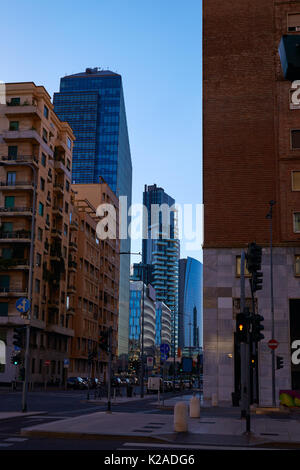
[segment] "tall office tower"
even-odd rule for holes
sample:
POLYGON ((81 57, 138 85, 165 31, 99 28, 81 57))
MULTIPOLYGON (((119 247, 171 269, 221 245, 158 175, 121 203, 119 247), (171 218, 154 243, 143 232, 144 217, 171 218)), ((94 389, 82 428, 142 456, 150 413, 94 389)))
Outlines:
MULTIPOLYGON (((255 242, 263 247, 262 257, 263 289, 255 294, 255 310, 264 317, 264 340, 260 341, 255 359, 253 377, 257 383, 253 388, 254 400, 267 405, 273 402, 273 379, 272 354, 267 343, 271 338, 280 342, 276 353, 284 358, 284 367, 275 373, 275 399, 278 403, 279 389, 300 388, 300 365, 292 363, 293 345, 299 330, 300 286, 300 177, 300 106, 293 96, 292 81, 300 78, 300 64, 298 48, 300 24, 299 3, 294 1, 276 2, 272 0, 249 0, 226 3, 221 0, 205 0, 203 13, 204 29, 204 89, 203 98, 204 140, 203 163, 204 185, 204 352, 204 399, 210 399, 215 392, 221 401, 231 401, 231 393, 239 390, 239 355, 234 333, 236 313, 240 312, 240 268, 241 252, 247 250, 248 243, 255 242), (271 232, 272 236, 273 296, 271 286, 271 232), (269 201, 277 201, 273 207, 269 201)), ((249 282, 246 282, 246 303, 252 308, 249 282)))
POLYGON ((143 195, 143 203, 147 210, 147 225, 147 233, 143 240, 142 259, 144 265, 153 265, 152 278, 152 284, 156 291, 156 295, 157 301, 164 302, 171 309, 172 315, 172 354, 176 353, 178 345, 178 264, 180 247, 180 243, 177 238, 177 222, 176 211, 171 208, 176 203, 174 199, 165 193, 164 189, 159 187, 155 184, 151 186, 145 185, 145 189, 143 195), (158 208, 162 209, 157 213, 158 208), (156 216, 153 215, 156 210, 156 216))
POLYGON ((188 256, 186 259, 179 259, 179 305, 178 312, 179 334, 179 347, 183 350, 187 347, 190 351, 202 348, 202 267, 202 263, 195 259, 188 256))
MULTIPOLYGON (((87 68, 85 72, 63 77, 60 83, 60 92, 54 94, 54 101, 55 111, 60 118, 68 122, 73 129, 76 139, 73 152, 73 161, 72 182, 76 184, 81 183, 98 183, 101 176, 118 196, 127 196, 127 207, 131 206, 132 182, 132 167, 125 108, 122 83, 122 78, 119 74, 97 68, 87 68)), ((128 336, 130 259, 130 255, 122 255, 120 261, 119 320, 119 355, 128 354, 128 336)), ((130 252, 130 238, 121 239, 120 252, 130 252)), ((128 215, 121 210, 123 221, 128 215)))

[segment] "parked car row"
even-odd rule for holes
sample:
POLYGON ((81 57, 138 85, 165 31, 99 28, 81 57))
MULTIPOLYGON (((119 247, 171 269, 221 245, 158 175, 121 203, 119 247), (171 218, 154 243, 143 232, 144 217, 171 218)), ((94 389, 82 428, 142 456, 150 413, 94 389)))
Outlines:
POLYGON ((80 389, 95 388, 98 383, 101 381, 97 378, 77 377, 68 377, 67 380, 67 387, 69 388, 76 389, 80 389))

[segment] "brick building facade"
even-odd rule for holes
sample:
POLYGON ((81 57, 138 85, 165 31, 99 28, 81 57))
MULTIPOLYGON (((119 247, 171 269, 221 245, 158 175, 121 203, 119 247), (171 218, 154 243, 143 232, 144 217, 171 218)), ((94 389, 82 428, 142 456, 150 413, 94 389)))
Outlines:
MULTIPOLYGON (((285 79, 278 49, 282 36, 300 34, 300 2, 291 1, 277 2, 273 0, 233 2, 211 1, 205 0, 203 13, 204 35, 204 87, 203 96, 204 116, 203 133, 204 215, 204 399, 210 399, 215 392, 220 400, 230 401, 235 385, 234 330, 240 295, 240 279, 236 268, 237 258, 250 242, 255 241, 263 247, 262 270, 264 275, 263 290, 257 293, 257 309, 265 317, 265 339, 259 344, 259 401, 268 405, 271 401, 271 355, 267 343, 271 336, 270 266, 270 223, 266 216, 269 210, 269 201, 274 200, 272 232, 273 242, 275 337, 279 342, 277 353, 284 357, 284 368, 276 373, 276 399, 280 390, 299 386, 299 372, 291 363, 291 339, 296 333, 290 330, 300 297, 300 285, 298 267, 300 248, 299 220, 300 200, 298 178, 300 174, 300 146, 297 140, 300 127, 300 109, 291 104, 291 82, 285 79)), ((247 282, 246 297, 251 297, 247 282)))

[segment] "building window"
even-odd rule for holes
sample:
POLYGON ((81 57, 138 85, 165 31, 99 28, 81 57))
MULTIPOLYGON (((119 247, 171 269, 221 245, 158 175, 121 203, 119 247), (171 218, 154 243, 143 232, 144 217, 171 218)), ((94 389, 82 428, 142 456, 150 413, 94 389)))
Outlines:
POLYGON ((8 157, 16 158, 18 153, 18 146, 13 145, 15 146, 8 146, 8 157))
POLYGON ((49 111, 47 107, 47 106, 44 105, 44 118, 45 116, 48 120, 49 115, 49 111))
POLYGON ((16 172, 7 172, 7 185, 15 185, 16 179, 16 172))
POLYGON ((65 203, 65 213, 68 214, 69 210, 69 205, 66 201, 65 203))
POLYGON ((41 241, 42 241, 43 237, 43 230, 40 228, 38 228, 38 233, 37 231, 38 236, 38 240, 41 241))
POLYGON ((40 178, 40 187, 43 192, 45 189, 45 180, 42 178, 40 178))
POLYGON ((36 265, 40 267, 41 265, 41 254, 39 253, 37 253, 36 258, 36 265))
POLYGON ((295 255, 294 260, 294 268, 295 276, 300 276, 300 255, 295 255))
POLYGON ((19 106, 20 104, 20 97, 13 97, 15 98, 11 98, 10 105, 13 106, 19 106))
POLYGON ((47 158, 45 154, 43 152, 42 155, 41 162, 44 167, 46 167, 46 158, 47 158))
POLYGON ((34 318, 37 319, 39 318, 39 307, 38 305, 34 305, 34 318))
POLYGON ((0 316, 8 316, 8 302, 1 302, 0 305, 0 316))
POLYGON ((44 142, 46 142, 47 144, 48 140, 48 134, 46 130, 46 129, 43 128, 42 139, 43 137, 44 142))
POLYGON ((35 282, 35 293, 40 293, 40 280, 36 279, 35 282))
POLYGON ((43 203, 39 202, 39 207, 38 212, 40 216, 43 216, 44 214, 44 207, 43 203))
POLYGON ((10 121, 9 126, 9 130, 14 131, 18 131, 19 129, 19 122, 17 121, 10 121))
POLYGON ((296 212, 293 214, 294 222, 294 233, 299 233, 300 231, 300 212, 296 212))
POLYGON ((64 235, 67 236, 68 234, 68 227, 65 223, 64 225, 64 235))
POLYGON ((13 208, 15 205, 15 196, 5 196, 5 208, 13 208))
POLYGON ((70 184, 68 180, 66 180, 66 189, 69 193, 70 185, 70 184))
POLYGON ((291 130, 291 141, 292 149, 300 149, 300 130, 291 130))
POLYGON ((300 191, 300 171, 292 171, 292 190, 295 191, 300 191))
MULTIPOLYGON (((240 277, 241 273, 241 256, 239 255, 240 256, 236 256, 236 277, 240 277)), ((247 269, 246 264, 246 260, 245 258, 245 262, 244 271, 245 277, 249 277, 250 275, 249 271, 247 269)))
POLYGON ((68 136, 67 138, 67 145, 70 150, 71 148, 71 140, 68 136))
POLYGON ((300 13, 295 13, 291 14, 288 14, 287 23, 287 28, 288 32, 291 32, 300 31, 300 13))

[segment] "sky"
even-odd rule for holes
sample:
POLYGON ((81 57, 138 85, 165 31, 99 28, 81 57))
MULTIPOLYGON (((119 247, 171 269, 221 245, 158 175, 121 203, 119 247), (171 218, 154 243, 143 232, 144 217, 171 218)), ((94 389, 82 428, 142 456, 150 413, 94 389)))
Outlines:
MULTIPOLYGON (((77 0, 16 0, 1 5, 1 15, 6 20, 1 22, 1 36, 6 40, 1 52, 0 81, 9 82, 32 81, 37 85, 44 85, 52 98, 54 92, 59 91, 59 81, 61 76, 84 71, 88 67, 107 68, 122 75, 133 170, 133 203, 142 203, 142 195, 145 184, 150 185, 155 183, 160 186, 181 205, 193 204, 192 215, 196 215, 195 204, 202 204, 202 0, 196 0, 77 0)), ((185 237, 181 241, 181 257, 191 256, 202 261, 202 249, 188 249, 185 237)), ((141 252, 141 242, 135 239, 132 243, 132 251, 141 252)), ((132 262, 140 262, 140 257, 132 256, 132 262)), ((202 227, 196 226, 195 217, 193 228, 202 231, 202 227)))

